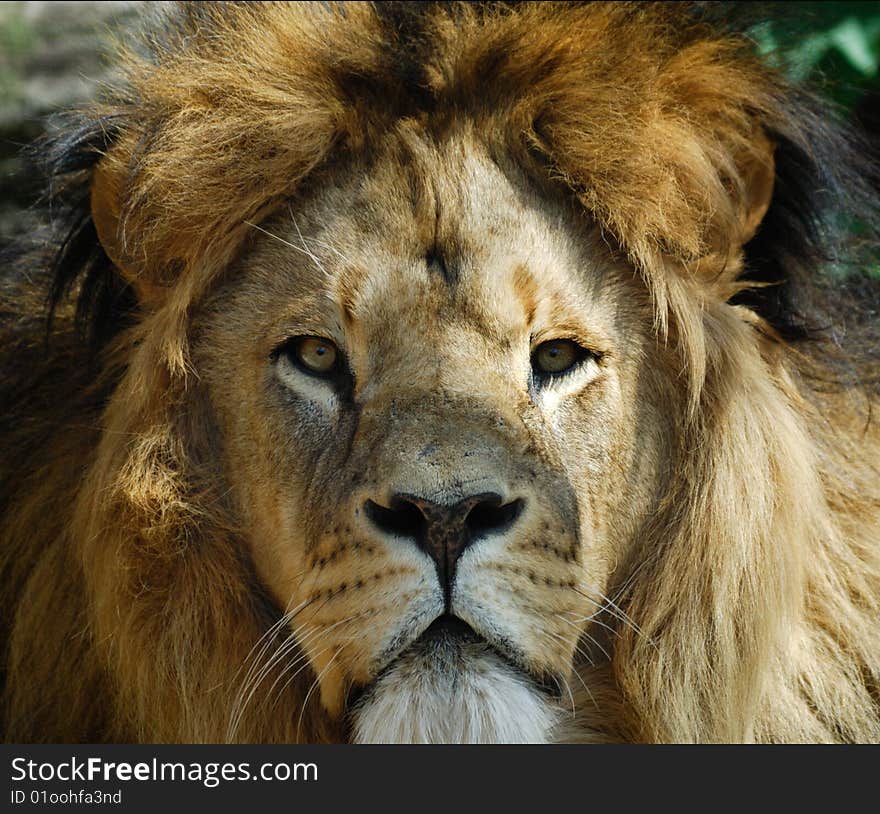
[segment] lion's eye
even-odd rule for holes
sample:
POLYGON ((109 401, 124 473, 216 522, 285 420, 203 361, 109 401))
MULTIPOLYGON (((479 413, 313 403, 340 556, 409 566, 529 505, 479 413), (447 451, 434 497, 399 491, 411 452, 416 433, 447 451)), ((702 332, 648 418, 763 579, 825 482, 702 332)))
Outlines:
POLYGON ((532 357, 532 368, 539 377, 550 377, 562 374, 573 368, 589 354, 587 350, 572 340, 564 339, 557 339, 542 343, 534 351, 532 357))
POLYGON ((334 343, 329 340, 317 337, 305 336, 295 338, 288 343, 284 350, 294 363, 305 372, 320 376, 326 376, 334 373, 337 369, 341 355, 334 343))

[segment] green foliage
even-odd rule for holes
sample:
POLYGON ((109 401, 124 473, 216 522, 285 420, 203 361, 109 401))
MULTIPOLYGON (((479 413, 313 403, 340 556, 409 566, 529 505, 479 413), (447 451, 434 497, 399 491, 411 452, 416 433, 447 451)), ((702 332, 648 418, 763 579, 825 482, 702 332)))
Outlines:
MULTIPOLYGON (((848 116, 856 118, 867 128, 869 139, 876 144, 879 137, 880 108, 880 2, 773 2, 761 4, 758 8, 769 10, 765 20, 756 23, 748 30, 760 50, 771 61, 783 68, 793 81, 817 83, 848 116)), ((856 237, 865 235, 866 224, 856 221, 844 226, 856 237)), ((835 277, 846 276, 849 270, 832 266, 828 272, 835 277)), ((872 276, 880 278, 880 265, 872 264, 866 269, 872 276)), ((760 10, 753 17, 760 18, 760 10)))
POLYGON ((817 81, 824 85, 827 91, 844 109, 854 110, 868 92, 880 90, 880 2, 791 2, 766 4, 772 12, 773 22, 758 22, 749 30, 762 52, 785 67, 787 74, 795 81, 817 81))
POLYGON ((21 3, 1 3, 0 8, 0 109, 16 101, 21 93, 19 76, 24 58, 32 46, 35 39, 33 29, 25 18, 21 3))

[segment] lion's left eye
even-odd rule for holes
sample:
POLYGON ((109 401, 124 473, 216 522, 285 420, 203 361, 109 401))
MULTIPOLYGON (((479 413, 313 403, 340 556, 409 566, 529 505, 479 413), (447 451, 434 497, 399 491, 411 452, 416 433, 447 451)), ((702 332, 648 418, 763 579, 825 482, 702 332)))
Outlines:
POLYGON ((323 338, 310 336, 295 337, 284 347, 284 351, 297 367, 307 373, 318 376, 328 376, 337 371, 341 355, 336 345, 329 340, 323 338))
POLYGON ((543 343, 537 346, 532 355, 532 369, 538 377, 546 378, 562 375, 575 367, 591 354, 588 350, 572 340, 566 339, 555 339, 543 343))

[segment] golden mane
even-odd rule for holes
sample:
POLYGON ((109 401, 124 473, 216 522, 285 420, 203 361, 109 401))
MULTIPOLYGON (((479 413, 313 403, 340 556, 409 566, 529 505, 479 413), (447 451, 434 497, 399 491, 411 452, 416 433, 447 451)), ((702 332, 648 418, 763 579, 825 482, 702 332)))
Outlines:
MULTIPOLYGON (((62 223, 45 245, 23 249, 3 284, 0 385, 10 408, 0 427, 5 459, 0 470, 0 577, 5 643, 4 731, 10 740, 209 741, 223 739, 236 685, 231 678, 273 620, 271 607, 240 545, 215 464, 202 453, 211 447, 210 409, 200 396, 189 356, 189 314, 253 237, 252 228, 333 166, 369 151, 398 122, 410 119, 432 133, 470 128, 545 184, 568 189, 643 278, 654 298, 656 332, 681 358, 683 401, 677 467, 653 523, 617 574, 617 601, 644 634, 620 622, 612 662, 590 678, 599 706, 585 705, 585 723, 597 740, 700 741, 878 741, 880 725, 880 434, 870 416, 880 371, 870 325, 858 325, 859 297, 877 296, 873 283, 828 286, 821 275, 836 234, 826 226, 835 207, 872 219, 875 197, 853 141, 805 91, 793 89, 754 56, 748 40, 711 22, 690 4, 616 3, 439 4, 412 13, 397 4, 191 4, 183 4, 137 53, 126 53, 127 84, 99 105, 74 118, 44 153, 62 223), (48 347, 44 343, 43 301, 50 292, 55 306, 48 347), (77 314, 95 341, 89 346, 77 332, 77 314), (822 321, 837 331, 804 339, 822 321)), ((289 739, 308 681, 287 687, 275 707, 244 721, 237 737, 264 742, 289 739)), ((303 739, 334 740, 344 735, 313 706, 303 722, 303 739)))

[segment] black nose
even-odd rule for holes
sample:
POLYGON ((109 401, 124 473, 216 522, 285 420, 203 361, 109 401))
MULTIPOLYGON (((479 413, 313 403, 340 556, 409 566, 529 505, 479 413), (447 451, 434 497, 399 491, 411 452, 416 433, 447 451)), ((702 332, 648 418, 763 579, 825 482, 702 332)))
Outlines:
POLYGON ((370 520, 381 532, 411 539, 435 561, 440 581, 446 593, 448 603, 457 562, 464 550, 474 541, 483 537, 505 531, 515 523, 523 508, 523 499, 517 499, 505 503, 501 495, 491 492, 470 496, 454 504, 443 504, 406 494, 396 494, 387 508, 367 499, 364 511, 370 520))

